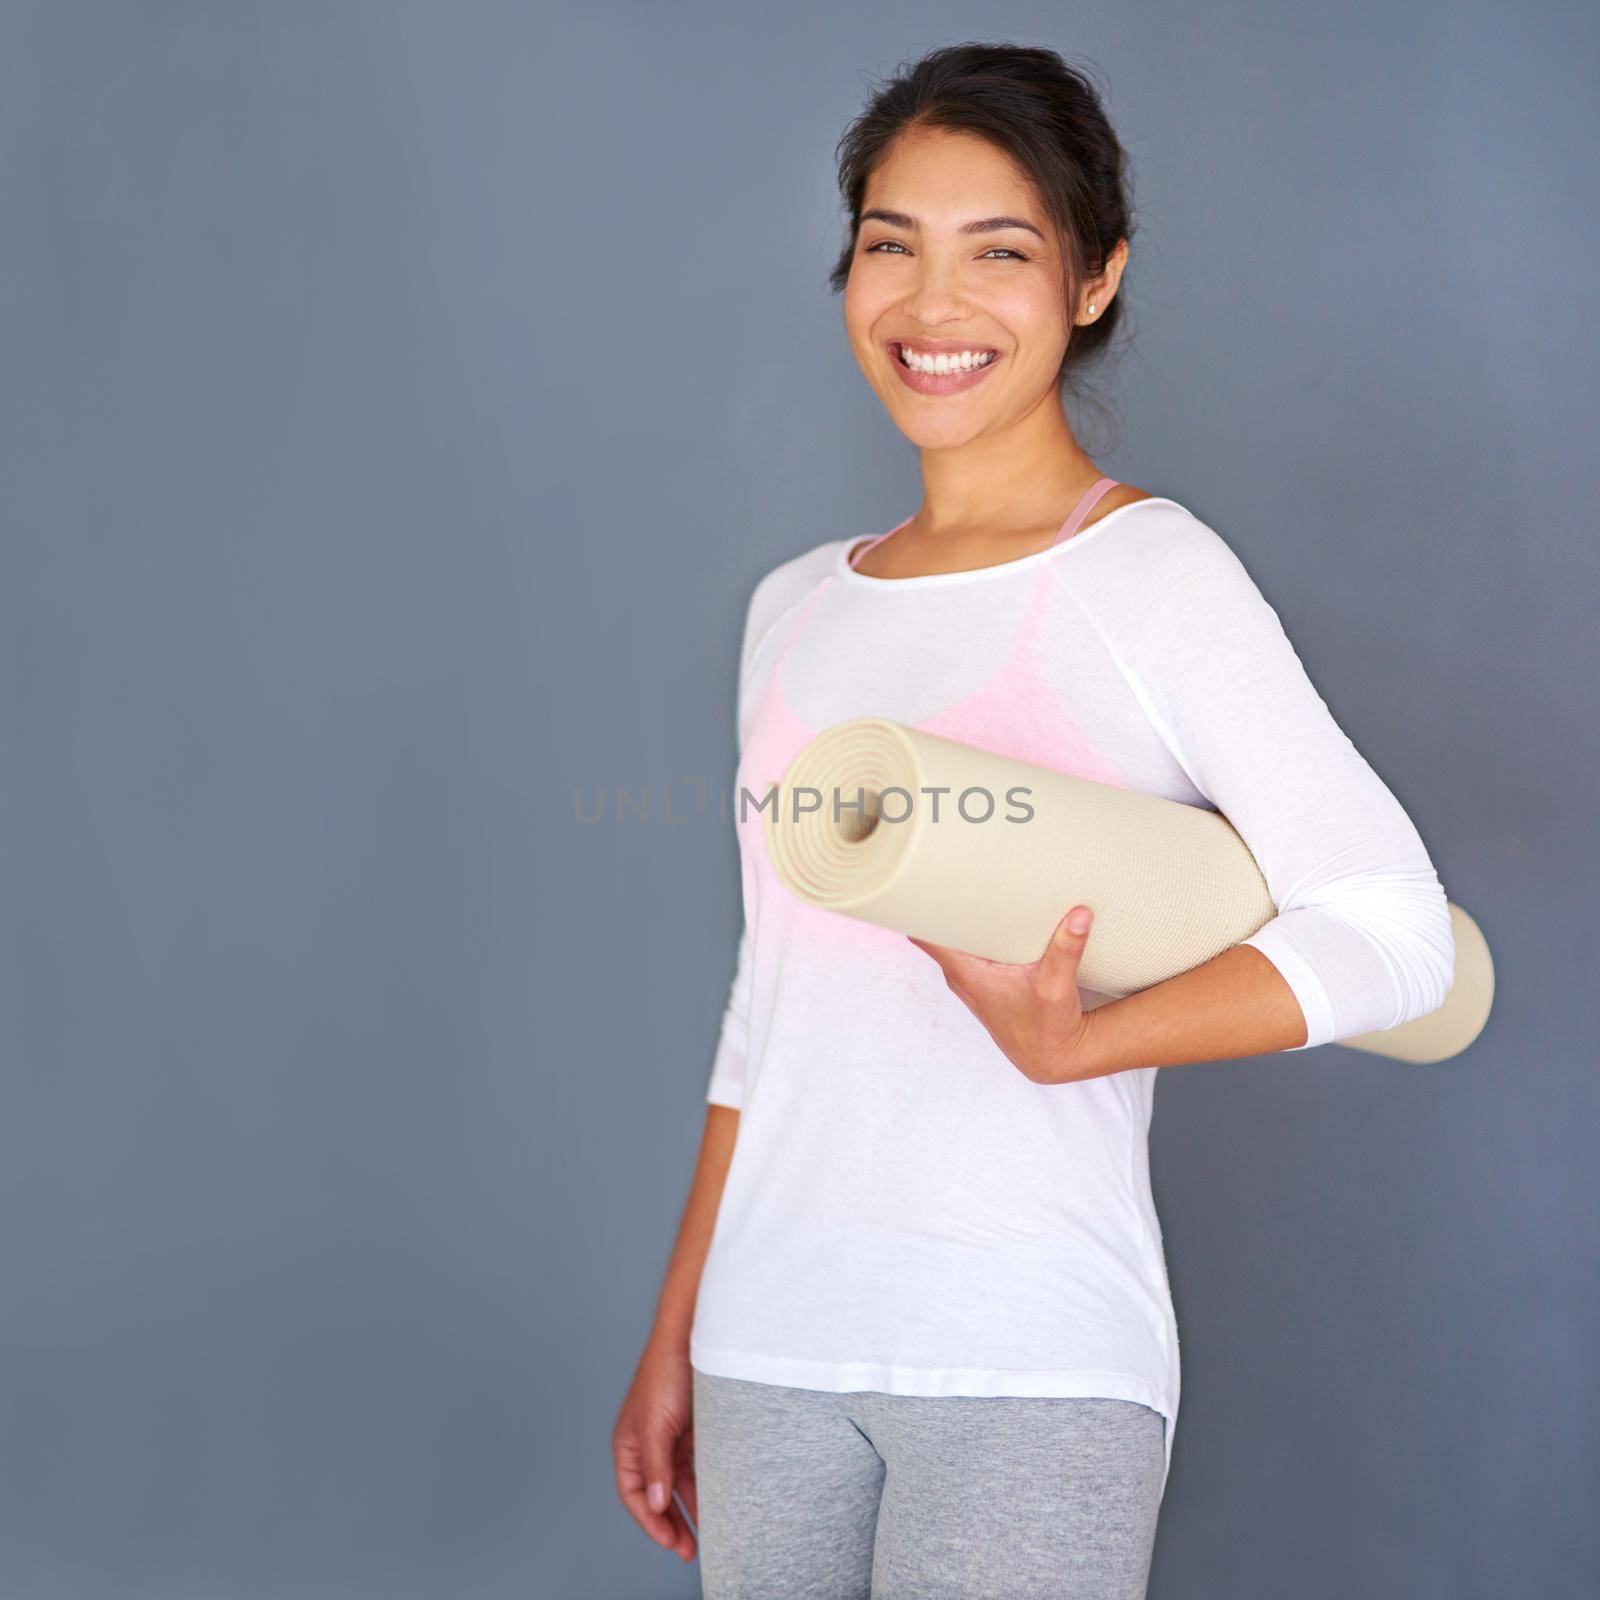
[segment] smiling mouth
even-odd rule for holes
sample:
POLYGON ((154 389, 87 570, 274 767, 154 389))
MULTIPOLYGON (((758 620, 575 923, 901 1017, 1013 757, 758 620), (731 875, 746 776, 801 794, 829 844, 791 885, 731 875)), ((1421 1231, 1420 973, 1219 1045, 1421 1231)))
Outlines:
POLYGON ((899 341, 891 341, 889 347, 893 359, 905 370, 929 376, 959 375, 983 370, 1000 359, 1000 353, 991 347, 976 346, 959 349, 929 352, 899 341))

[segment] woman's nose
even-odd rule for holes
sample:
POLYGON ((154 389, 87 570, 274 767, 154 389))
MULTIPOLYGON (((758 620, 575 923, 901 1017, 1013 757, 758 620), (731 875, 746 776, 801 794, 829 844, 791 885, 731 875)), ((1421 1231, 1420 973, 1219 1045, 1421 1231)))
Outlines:
POLYGON ((958 319, 965 314, 965 302, 955 267, 936 263, 919 263, 918 276, 905 300, 905 308, 908 314, 931 328, 938 323, 958 319))

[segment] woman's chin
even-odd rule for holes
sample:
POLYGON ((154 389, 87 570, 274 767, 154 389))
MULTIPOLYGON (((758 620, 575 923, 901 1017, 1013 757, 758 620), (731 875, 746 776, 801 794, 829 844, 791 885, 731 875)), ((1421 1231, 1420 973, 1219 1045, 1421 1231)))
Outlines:
POLYGON ((961 447, 986 432, 985 419, 973 416, 941 419, 925 415, 909 414, 901 409, 891 411, 892 420, 907 440, 922 450, 946 450, 961 447))

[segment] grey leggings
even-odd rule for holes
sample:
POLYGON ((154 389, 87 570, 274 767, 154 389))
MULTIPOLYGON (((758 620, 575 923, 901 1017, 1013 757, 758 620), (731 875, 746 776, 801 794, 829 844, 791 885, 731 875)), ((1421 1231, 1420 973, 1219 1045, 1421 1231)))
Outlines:
POLYGON ((1144 1600, 1165 1473, 1165 1417, 1146 1406, 1112 1398, 922 1397, 867 1391, 836 1393, 715 1376, 693 1369, 693 1430, 700 1558, 704 1600, 1122 1600, 1144 1600))

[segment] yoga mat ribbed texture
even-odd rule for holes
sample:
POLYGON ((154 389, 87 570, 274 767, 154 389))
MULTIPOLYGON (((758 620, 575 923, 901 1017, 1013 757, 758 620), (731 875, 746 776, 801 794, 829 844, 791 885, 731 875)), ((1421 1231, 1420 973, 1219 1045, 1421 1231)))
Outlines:
MULTIPOLYGON (((1265 880, 1243 839, 1220 813, 1048 769, 881 718, 858 717, 825 730, 797 751, 763 816, 768 853, 780 882, 808 904, 994 960, 1021 963, 1038 960, 1063 914, 1076 903, 1090 904, 1096 917, 1078 974, 1084 988, 1119 998, 1189 970, 1247 938, 1277 913, 1265 880)), ((1457 942, 1456 980, 1443 1007, 1398 1028, 1339 1040, 1341 1045, 1414 1061, 1442 1060, 1468 1046, 1482 1028, 1492 996, 1492 965, 1480 931, 1463 910, 1451 907, 1457 942)))

